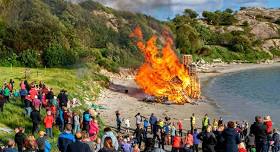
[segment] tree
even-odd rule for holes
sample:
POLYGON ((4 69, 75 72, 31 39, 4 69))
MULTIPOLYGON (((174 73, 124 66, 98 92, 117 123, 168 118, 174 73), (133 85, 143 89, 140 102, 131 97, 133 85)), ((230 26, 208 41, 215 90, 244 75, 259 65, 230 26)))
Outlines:
POLYGON ((191 9, 185 9, 184 11, 184 15, 188 16, 193 19, 197 17, 198 15, 198 13, 191 9))
POLYGON ((178 28, 177 27, 176 34, 177 34, 176 41, 177 48, 179 48, 183 54, 184 53, 193 54, 196 50, 200 49, 202 45, 202 41, 200 39, 199 35, 194 28, 187 24, 183 25, 178 28))
POLYGON ((231 14, 233 13, 233 10, 229 8, 228 8, 223 11, 231 14))
POLYGON ((219 25, 219 17, 218 13, 215 13, 207 11, 203 11, 202 16, 203 14, 204 19, 210 24, 217 25, 219 25))

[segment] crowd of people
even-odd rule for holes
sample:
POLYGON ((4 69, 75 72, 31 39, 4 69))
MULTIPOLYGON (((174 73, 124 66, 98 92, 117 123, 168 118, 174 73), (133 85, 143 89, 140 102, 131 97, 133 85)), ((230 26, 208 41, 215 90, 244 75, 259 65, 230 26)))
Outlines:
POLYGON ((173 120, 167 116, 163 118, 158 118, 154 113, 149 116, 144 116, 139 113, 135 114, 135 126, 130 124, 131 120, 122 118, 121 111, 116 111, 116 122, 115 131, 109 127, 105 127, 100 134, 100 127, 98 122, 100 115, 93 109, 88 109, 84 111, 73 111, 73 108, 78 102, 74 97, 71 101, 66 90, 62 89, 56 97, 54 91, 41 81, 38 83, 35 82, 21 81, 19 85, 20 90, 16 90, 15 82, 12 79, 8 82, 5 81, 0 93, 0 114, 5 111, 5 104, 9 102, 13 104, 11 98, 20 98, 22 102, 26 121, 32 121, 32 130, 26 134, 24 126, 18 126, 15 130, 15 134, 14 139, 9 139, 5 145, 0 151, 7 152, 47 152, 54 151, 55 147, 61 152, 138 152, 142 151, 149 152, 163 152, 169 149, 173 152, 196 152, 200 151, 207 152, 270 152, 268 151, 277 152, 280 150, 280 142, 279 135, 276 128, 273 128, 273 124, 271 119, 268 115, 263 118, 260 116, 256 116, 255 121, 251 126, 246 121, 236 122, 230 121, 225 123, 222 118, 210 120, 209 116, 206 113, 199 126, 197 122, 198 120, 194 113, 190 118, 190 126, 186 126, 182 121, 173 120), (53 133, 53 128, 57 128, 60 132, 59 136, 55 137, 53 133), (57 139, 57 143, 49 142, 53 138, 57 139), (44 125, 44 129, 40 129, 40 125, 44 125))

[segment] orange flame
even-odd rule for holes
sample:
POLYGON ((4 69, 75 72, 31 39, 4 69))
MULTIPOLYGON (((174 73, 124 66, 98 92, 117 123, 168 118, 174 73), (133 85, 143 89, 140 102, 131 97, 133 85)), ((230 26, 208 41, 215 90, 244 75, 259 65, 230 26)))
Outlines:
POLYGON ((175 103, 180 104, 188 102, 191 102, 190 98, 198 98, 199 96, 200 89, 197 84, 197 81, 193 82, 192 78, 189 74, 188 69, 181 63, 172 49, 173 42, 171 37, 167 33, 163 33, 165 39, 165 43, 160 55, 157 45, 156 44, 157 38, 154 34, 147 42, 143 42, 143 35, 140 27, 136 27, 133 32, 130 36, 138 39, 136 45, 143 53, 145 58, 145 62, 139 69, 135 79, 136 83, 143 89, 145 93, 158 97, 168 97, 168 100, 175 103))

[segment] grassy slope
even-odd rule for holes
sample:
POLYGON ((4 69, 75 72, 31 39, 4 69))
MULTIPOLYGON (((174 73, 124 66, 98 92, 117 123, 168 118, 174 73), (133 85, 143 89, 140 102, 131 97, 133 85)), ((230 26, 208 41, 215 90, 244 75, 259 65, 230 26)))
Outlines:
MULTIPOLYGON (((84 100, 94 101, 98 94, 100 90, 101 85, 107 82, 106 77, 101 76, 95 73, 96 69, 92 70, 82 69, 54 69, 29 69, 29 72, 27 72, 28 80, 29 82, 34 81, 38 81, 42 80, 50 87, 54 89, 55 94, 58 94, 62 88, 66 89, 69 93, 70 99, 74 97, 80 99, 83 105, 72 110, 81 111, 88 106, 84 104, 84 100), (101 82, 103 83, 98 83, 98 81, 101 82)), ((29 134, 32 126, 30 118, 26 118, 23 113, 23 105, 19 98, 12 98, 12 102, 5 105, 4 113, 0 113, 0 127, 7 127, 13 129, 18 126, 22 126, 26 128, 26 133, 29 134)), ((7 81, 11 78, 15 80, 15 85, 16 89, 19 89, 19 81, 25 78, 25 68, 0 67, 0 78, 1 86, 5 79, 7 81)), ((9 138, 13 138, 14 133, 10 134, 2 132, 0 132, 0 139, 4 141, 9 138)), ((56 151, 56 138, 50 142, 52 142, 53 150, 56 151)), ((55 127, 54 132, 55 138, 59 134, 59 130, 55 127)), ((43 117, 46 113, 42 111, 41 113, 43 117)), ((40 128, 44 129, 42 124, 40 128)), ((102 121, 100 125, 104 125, 102 121)))

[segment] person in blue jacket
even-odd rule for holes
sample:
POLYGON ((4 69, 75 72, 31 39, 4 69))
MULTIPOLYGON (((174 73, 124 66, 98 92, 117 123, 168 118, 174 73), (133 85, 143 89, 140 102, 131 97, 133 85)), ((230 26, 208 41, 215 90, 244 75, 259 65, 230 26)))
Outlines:
POLYGON ((198 152, 199 151, 198 148, 200 143, 200 139, 198 137, 199 133, 197 129, 194 129, 193 136, 193 150, 194 152, 198 152))
POLYGON ((70 124, 66 124, 65 127, 65 131, 59 135, 58 142, 58 148, 60 151, 61 152, 66 152, 67 148, 68 145, 74 142, 75 142, 75 138, 71 131, 72 131, 72 125, 70 124))

